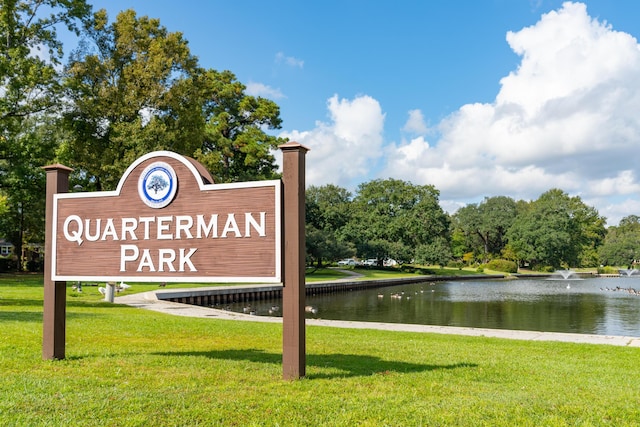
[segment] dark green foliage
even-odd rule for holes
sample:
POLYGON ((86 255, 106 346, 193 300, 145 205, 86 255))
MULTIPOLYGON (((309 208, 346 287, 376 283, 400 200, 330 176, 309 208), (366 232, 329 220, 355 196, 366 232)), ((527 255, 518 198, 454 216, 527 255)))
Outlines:
POLYGON ((458 261, 452 261, 454 260, 447 262, 447 267, 452 268, 456 268, 461 269, 466 265, 462 262, 458 261))
POLYGON ((547 265, 556 269, 565 266, 574 267, 589 266, 581 264, 586 254, 594 250, 601 242, 606 232, 604 225, 605 219, 600 217, 595 209, 584 204, 579 197, 570 197, 559 189, 553 189, 543 194, 525 210, 518 214, 507 234, 510 248, 520 261, 528 261, 533 268, 539 265, 547 265))
POLYGON ((86 189, 103 190, 114 189, 124 171, 136 158, 151 151, 165 149, 192 156, 201 140, 203 124, 198 92, 194 82, 198 71, 197 58, 190 53, 187 42, 180 33, 170 33, 155 19, 137 16, 133 10, 122 11, 110 25, 106 12, 101 10, 94 14, 93 20, 85 26, 83 43, 73 54, 65 71, 66 96, 71 103, 65 114, 65 124, 71 135, 60 152, 62 160, 87 179, 86 189))
POLYGON ((459 209, 453 216, 452 221, 453 234, 456 240, 456 255, 460 258, 464 252, 472 252, 486 261, 491 256, 499 255, 507 242, 506 234, 516 218, 516 203, 512 198, 502 196, 487 198, 479 205, 471 204, 459 209))
POLYGON ((26 271, 31 272, 42 272, 44 269, 44 260, 40 259, 38 260, 31 260, 27 261, 26 266, 26 271))
POLYGON ((59 142, 60 134, 55 122, 62 107, 60 78, 58 70, 63 57, 62 44, 57 36, 57 31, 65 28, 75 33, 80 23, 88 17, 90 6, 83 0, 50 0, 46 1, 24 0, 1 0, 0 5, 0 76, 1 83, 0 98, 0 197, 5 198, 6 210, 0 217, 0 235, 15 244, 15 253, 21 255, 24 243, 43 241, 44 224, 45 184, 43 166, 54 163, 56 146, 59 142))
POLYGON ((16 271, 18 267, 18 265, 16 261, 10 258, 0 258, 0 272, 5 272, 16 271))
POLYGON ((125 169, 138 157, 151 151, 167 150, 195 158, 210 171, 216 183, 278 178, 273 149, 287 141, 265 133, 280 127, 279 107, 273 101, 246 95, 244 85, 229 71, 202 70, 181 33, 167 31, 156 18, 138 17, 133 10, 122 11, 111 24, 102 9, 95 14, 91 23, 86 26, 84 43, 74 53, 65 71, 66 96, 71 102, 65 113, 65 124, 72 137, 61 147, 60 155, 64 162, 76 170, 76 178, 84 180, 85 189, 106 190, 115 188, 125 169))
POLYGON ((517 273, 518 268, 516 263, 512 261, 500 259, 493 259, 486 264, 486 268, 492 270, 509 273, 517 273))
POLYGON ((433 240, 432 242, 418 246, 415 252, 415 262, 422 264, 427 264, 445 266, 451 260, 452 256, 449 242, 443 237, 440 237, 433 240))
POLYGON ((324 260, 333 261, 354 256, 356 251, 354 245, 343 238, 342 231, 351 218, 351 194, 346 190, 337 186, 329 184, 321 187, 312 186, 307 189, 305 194, 306 202, 306 243, 307 257, 320 268, 324 260))
POLYGON ((280 128, 281 123, 279 107, 275 102, 259 97, 245 95, 246 86, 236 80, 235 75, 229 71, 220 72, 213 70, 208 70, 198 77, 198 84, 202 101, 203 118, 205 123, 201 147, 194 153, 194 157, 210 171, 216 182, 231 182, 270 179, 274 179, 278 177, 273 151, 287 140, 267 134, 264 129, 274 130, 280 128))
MULTIPOLYGON (((25 118, 48 111, 59 104, 59 82, 57 69, 63 57, 62 44, 57 35, 57 31, 65 27, 73 32, 77 31, 78 23, 87 18, 90 12, 90 6, 83 0, 51 0, 44 2, 40 0, 1 0, 0 5, 0 75, 2 79, 2 96, 0 96, 0 132, 3 144, 12 142, 6 132, 8 128, 25 118)), ((3 155, 7 154, 2 146, 3 155)))
POLYGON ((622 219, 617 227, 610 227, 602 245, 599 249, 598 253, 601 264, 605 265, 620 266, 630 266, 634 260, 640 259, 640 217, 633 215, 622 219))
POLYGON ((603 266, 597 268, 597 273, 600 274, 619 274, 619 269, 615 267, 609 266, 603 266))
POLYGON ((354 247, 347 242, 337 239, 335 233, 327 229, 319 229, 307 224, 306 229, 306 247, 308 264, 313 264, 318 268, 322 268, 324 260, 335 260, 343 258, 347 258, 353 256, 355 252, 354 247))
POLYGON ((416 249, 422 245, 441 245, 449 246, 449 219, 438 203, 439 192, 431 185, 418 186, 401 180, 388 179, 386 180, 376 180, 361 184, 353 201, 352 219, 345 227, 345 235, 348 240, 355 243, 358 249, 358 255, 362 258, 386 259, 390 258, 402 263, 412 261, 416 256, 416 249))

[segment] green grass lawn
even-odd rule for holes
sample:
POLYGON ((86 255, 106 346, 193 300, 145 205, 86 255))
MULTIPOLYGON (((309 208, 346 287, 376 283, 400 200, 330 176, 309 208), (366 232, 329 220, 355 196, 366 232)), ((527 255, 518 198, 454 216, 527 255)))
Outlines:
POLYGON ((68 290, 66 360, 42 361, 42 278, 38 276, 0 276, 0 418, 2 426, 193 426, 200 425, 249 426, 419 426, 459 425, 466 426, 545 426, 640 425, 640 349, 620 347, 381 331, 307 327, 307 377, 296 381, 282 381, 282 329, 280 324, 188 318, 100 302, 96 288, 83 289, 82 294, 68 290))
MULTIPOLYGON (((349 277, 349 275, 340 270, 343 269, 327 268, 322 268, 318 269, 307 269, 305 277, 306 282, 310 282, 327 281, 341 279, 349 277)), ((349 268, 345 269, 349 271, 349 268)), ((351 271, 355 271, 352 268, 351 271)))

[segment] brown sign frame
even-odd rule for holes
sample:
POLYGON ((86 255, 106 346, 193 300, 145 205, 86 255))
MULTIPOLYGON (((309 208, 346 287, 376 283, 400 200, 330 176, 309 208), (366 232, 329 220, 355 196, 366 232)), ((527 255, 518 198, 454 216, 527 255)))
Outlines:
POLYGON ((156 151, 140 157, 125 171, 115 191, 67 193, 54 194, 53 200, 52 281, 111 281, 233 283, 282 283, 281 246, 281 180, 245 182, 228 184, 213 184, 210 176, 195 160, 167 151, 156 151), (166 194, 167 206, 153 207, 145 198, 140 185, 154 166, 176 172, 166 181, 170 181, 175 194, 166 194))

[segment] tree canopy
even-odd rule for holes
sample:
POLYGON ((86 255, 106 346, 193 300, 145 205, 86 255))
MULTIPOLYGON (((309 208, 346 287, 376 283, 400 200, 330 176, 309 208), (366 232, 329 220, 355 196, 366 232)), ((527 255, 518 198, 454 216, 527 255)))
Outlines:
POLYGON ((640 217, 634 215, 625 217, 621 220, 618 226, 610 227, 602 245, 599 249, 599 257, 601 264, 613 266, 625 266, 629 267, 640 260, 640 217))
POLYGON ((57 36, 57 30, 63 27, 75 33, 90 14, 90 6, 83 0, 61 0, 33 1, 1 0, 0 5, 0 125, 0 192, 5 201, 5 212, 0 219, 0 235, 13 243, 17 254, 21 257, 23 243, 42 243, 44 228, 45 178, 41 167, 52 162, 60 134, 53 122, 57 117, 60 109, 61 83, 58 69, 63 58, 62 45, 57 36))
POLYGON ((605 221, 593 208, 584 204, 578 196, 570 197, 560 189, 553 189, 544 193, 535 201, 530 204, 528 209, 518 215, 507 234, 510 246, 520 260, 526 261, 533 265, 543 265, 559 268, 564 266, 575 267, 582 266, 584 261, 598 245, 606 233, 604 225, 605 221))
POLYGON ((442 238, 449 242, 449 218, 439 205, 439 192, 431 185, 416 185, 396 179, 385 180, 374 180, 360 185, 353 200, 353 219, 345 228, 345 234, 349 240, 355 243, 362 257, 381 259, 390 258, 403 262, 412 261, 415 257, 415 251, 419 246, 434 244, 442 238))
POLYGON ((247 95, 245 86, 229 71, 204 70, 200 67, 196 56, 191 53, 187 42, 179 32, 169 32, 156 18, 138 17, 133 10, 122 11, 111 24, 105 10, 99 10, 84 28, 84 40, 73 54, 65 72, 66 96, 70 101, 65 113, 65 124, 71 135, 60 151, 61 158, 78 171, 77 175, 88 189, 113 189, 127 166, 142 154, 157 150, 169 150, 195 158, 208 168, 216 182, 228 182, 277 178, 277 167, 272 151, 287 140, 267 134, 265 130, 278 129, 281 124, 279 107, 273 101, 247 95))
MULTIPOLYGON (((6 137, 2 140, 5 144, 10 141, 5 132, 11 132, 11 124, 15 125, 14 119, 26 118, 36 113, 43 113, 58 105, 60 84, 56 67, 60 65, 63 57, 62 45, 57 36, 57 30, 61 25, 72 31, 77 32, 81 22, 87 18, 91 10, 89 5, 83 0, 1 0, 0 5, 0 72, 2 88, 2 95, 0 99, 0 129, 6 137)), ((3 155, 7 155, 5 146, 3 155)))
POLYGON ((84 178, 87 189, 103 190, 114 189, 126 167, 142 154, 157 150, 169 150, 188 155, 193 154, 201 140, 203 121, 200 113, 199 94, 197 84, 198 62, 180 33, 168 32, 157 19, 136 16, 133 10, 122 11, 110 25, 106 12, 100 9, 84 29, 84 38, 78 49, 73 53, 65 71, 66 98, 70 101, 64 115, 66 127, 71 135, 60 151, 61 158, 84 178))
POLYGON ((472 252, 477 255, 482 255, 483 262, 487 262, 490 257, 500 255, 506 244, 506 234, 516 218, 516 202, 511 198, 504 196, 486 198, 481 204, 470 204, 461 208, 453 215, 452 220, 454 232, 458 232, 460 236, 464 236, 465 252, 472 252))
POLYGON ((355 246, 344 239, 344 228, 351 219, 351 195, 347 190, 331 184, 323 186, 310 186, 306 191, 306 249, 311 262, 315 262, 317 267, 321 267, 324 260, 333 261, 340 258, 345 258, 355 255, 355 246))
POLYGON ((265 130, 279 129, 281 125, 279 106, 274 102, 264 98, 245 95, 246 86, 236 80, 235 76, 229 71, 220 72, 213 70, 209 70, 199 77, 203 102, 202 111, 205 124, 201 146, 194 155, 212 174, 216 182, 229 182, 277 178, 277 170, 273 151, 287 140, 267 134, 265 130))

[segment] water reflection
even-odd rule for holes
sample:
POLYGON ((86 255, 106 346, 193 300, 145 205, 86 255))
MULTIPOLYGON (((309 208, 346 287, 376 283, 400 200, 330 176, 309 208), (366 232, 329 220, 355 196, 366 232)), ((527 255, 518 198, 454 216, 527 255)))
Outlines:
MULTIPOLYGON (((640 278, 623 277, 619 278, 599 278, 569 281, 553 280, 519 279, 513 280, 459 281, 414 284, 306 297, 306 304, 317 309, 317 313, 306 312, 308 318, 435 325, 503 329, 582 333, 605 335, 617 335, 640 336, 640 296, 631 290, 640 289, 640 278)), ((281 305, 281 300, 255 302, 252 306, 258 315, 282 315, 269 311, 272 307, 281 305)), ((233 303, 229 308, 241 312, 245 306, 233 303)))

